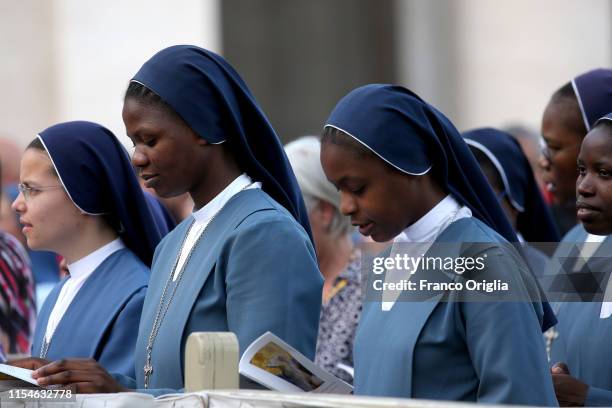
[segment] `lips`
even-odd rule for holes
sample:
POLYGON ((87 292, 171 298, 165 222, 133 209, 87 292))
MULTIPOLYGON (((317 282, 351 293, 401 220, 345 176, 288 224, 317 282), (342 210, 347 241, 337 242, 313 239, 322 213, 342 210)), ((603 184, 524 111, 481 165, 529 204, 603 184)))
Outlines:
POLYGON ((20 220, 19 221, 22 226, 22 233, 25 234, 31 230, 33 225, 20 218, 20 220))
POLYGON ((153 188, 153 186, 158 179, 159 175, 157 174, 141 174, 142 179, 145 181, 145 186, 149 188, 153 188))
POLYGON ((370 222, 366 222, 368 223, 353 223, 353 225, 359 228, 359 231, 361 235, 367 236, 371 235, 372 231, 374 227, 374 223, 370 222))
POLYGON ((589 222, 598 215, 601 211, 599 208, 586 203, 581 201, 577 201, 576 205, 577 211, 577 217, 583 222, 589 222))

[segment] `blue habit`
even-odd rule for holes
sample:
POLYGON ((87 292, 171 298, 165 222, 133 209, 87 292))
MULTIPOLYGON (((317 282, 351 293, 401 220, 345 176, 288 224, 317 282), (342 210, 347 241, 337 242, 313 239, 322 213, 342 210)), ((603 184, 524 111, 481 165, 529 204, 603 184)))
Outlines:
MULTIPOLYGON (((487 256, 486 268, 470 278, 477 280, 499 278, 508 283, 515 295, 520 294, 521 301, 465 301, 454 291, 427 300, 410 298, 410 292, 404 290, 390 311, 382 311, 380 301, 366 301, 356 336, 354 349, 355 371, 355 394, 363 395, 545 406, 557 406, 540 328, 543 317, 542 304, 536 300, 539 288, 523 260, 501 236, 475 218, 469 217, 454 222, 442 232, 425 256, 458 257, 487 256), (484 243, 475 253, 467 243, 484 243), (452 252, 447 245, 440 251, 439 243, 452 243, 452 252), (525 299, 535 299, 532 304, 525 299)), ((418 270, 413 277, 433 278, 432 270, 418 270)), ((450 279, 455 282, 460 277, 452 271, 450 279)))
MULTIPOLYGON (((612 406, 612 353, 610 353, 608 340, 612 337, 612 316, 601 320, 600 315, 602 303, 598 301, 591 301, 587 299, 579 301, 575 298, 573 302, 561 302, 555 305, 558 309, 557 313, 558 323, 556 327, 557 337, 552 342, 550 363, 565 362, 569 369, 570 375, 589 385, 585 406, 612 406)), ((607 271, 608 275, 601 278, 600 287, 604 290, 609 279, 610 261, 609 257, 612 250, 612 236, 607 236, 581 269, 575 274, 588 275, 599 272, 607 271)), ((574 243, 579 246, 586 241, 588 233, 580 223, 566 234, 562 241, 565 245, 561 245, 553 257, 552 269, 552 273, 558 274, 563 272, 557 261, 562 261, 567 258, 574 261, 576 257, 569 252, 575 247, 569 244, 574 243)))
MULTIPOLYGON (((144 300, 149 274, 149 270, 132 251, 124 248, 110 255, 91 275, 85 282, 69 306, 59 323, 48 348, 47 359, 52 360, 71 357, 80 358, 94 358, 108 371, 130 376, 134 374, 134 346, 136 342, 138 325, 144 300)), ((68 279, 65 279, 54 288, 45 301, 39 315, 32 343, 32 355, 36 357, 40 354, 49 317, 63 286, 68 279)))
MULTIPOLYGON (((249 189, 239 193, 230 200, 209 225, 184 267, 182 280, 169 283, 167 298, 178 282, 177 289, 155 341, 152 354, 153 371, 147 392, 155 394, 171 393, 184 387, 184 351, 187 338, 191 332, 212 331, 232 331, 238 337, 241 354, 253 340, 269 330, 310 358, 314 358, 322 293, 322 277, 318 269, 316 256, 307 233, 288 211, 261 189, 249 189)), ((117 376, 124 385, 142 390, 144 386, 143 368, 145 364, 147 343, 165 284, 173 270, 176 259, 193 218, 189 217, 175 228, 160 244, 156 250, 150 283, 143 310, 136 349, 136 380, 117 376)))

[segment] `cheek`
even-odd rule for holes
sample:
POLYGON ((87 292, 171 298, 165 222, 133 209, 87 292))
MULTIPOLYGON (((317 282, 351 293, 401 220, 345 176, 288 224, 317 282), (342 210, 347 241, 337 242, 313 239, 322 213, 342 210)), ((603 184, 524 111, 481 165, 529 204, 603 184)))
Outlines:
POLYGON ((612 179, 603 183, 597 185, 597 190, 603 202, 602 204, 607 212, 612 214, 612 179))

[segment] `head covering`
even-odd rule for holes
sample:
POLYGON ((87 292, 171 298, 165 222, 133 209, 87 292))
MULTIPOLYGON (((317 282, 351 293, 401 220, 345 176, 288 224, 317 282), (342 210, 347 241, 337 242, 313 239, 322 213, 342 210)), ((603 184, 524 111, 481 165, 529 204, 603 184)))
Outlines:
POLYGON ((477 162, 457 130, 443 114, 406 88, 391 85, 373 84, 355 89, 347 95, 336 105, 325 126, 330 126, 338 129, 351 136, 386 162, 400 171, 412 175, 422 175, 428 173, 435 164, 443 185, 460 203, 469 207, 474 215, 512 243, 517 240, 516 236, 477 162))
POLYGON ((218 144, 229 140, 232 149, 244 171, 251 177, 262 182, 262 189, 288 210, 310 235, 310 228, 306 211, 297 182, 276 133, 258 105, 247 86, 235 70, 221 57, 207 50, 192 45, 176 45, 160 51, 144 64, 132 80, 141 84, 158 95, 201 137, 211 143, 218 144))
POLYGON ((604 122, 612 122, 612 111, 604 116, 598 119, 594 126, 594 127, 604 122))
POLYGON ((517 229, 527 242, 558 242, 560 237, 549 210, 544 201, 528 160, 517 141, 509 134, 500 130, 491 128, 481 128, 462 133, 468 146, 481 152, 486 156, 496 169, 503 183, 503 187, 511 205, 519 212, 517 219, 517 229))
MULTIPOLYGON (((357 88, 341 99, 332 112, 325 126, 329 126, 342 131, 352 137, 390 165, 402 172, 413 175, 423 175, 435 167, 441 183, 460 203, 470 208, 473 215, 511 242, 516 242, 517 238, 486 178, 473 155, 452 123, 443 114, 406 88, 399 86, 380 84, 372 84, 357 88)), ((544 331, 557 321, 548 303, 544 300, 543 305, 544 312, 543 325, 544 331)))
POLYGON ((98 124, 84 121, 74 121, 55 125, 41 132, 38 137, 44 146, 67 194, 77 208, 87 215, 106 215, 119 224, 119 233, 126 246, 134 252, 146 265, 150 266, 155 248, 163 236, 167 232, 160 221, 154 218, 135 175, 127 152, 111 131, 98 124))
POLYGON ((612 110, 612 70, 601 68, 589 71, 577 77, 572 80, 572 85, 577 98, 581 113, 587 132, 591 130, 597 120, 612 110))

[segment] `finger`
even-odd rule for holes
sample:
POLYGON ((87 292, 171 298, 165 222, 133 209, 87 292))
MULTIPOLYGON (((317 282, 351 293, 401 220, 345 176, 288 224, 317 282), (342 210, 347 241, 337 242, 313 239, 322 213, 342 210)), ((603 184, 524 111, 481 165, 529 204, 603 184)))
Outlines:
POLYGON ((556 362, 551 369, 552 374, 570 374, 568 366, 563 362, 556 362))
POLYGON ((34 370, 51 362, 40 358, 29 357, 25 358, 8 361, 6 364, 13 366, 27 369, 34 370))
POLYGON ((58 373, 69 370, 84 370, 89 369, 98 364, 92 359, 78 359, 61 359, 47 364, 41 367, 39 367, 32 373, 32 377, 36 379, 49 376, 58 373))
POLYGON ((64 385, 73 383, 84 382, 88 382, 95 381, 99 376, 95 373, 85 370, 65 370, 57 373, 37 378, 37 381, 40 386, 59 385, 64 385))

